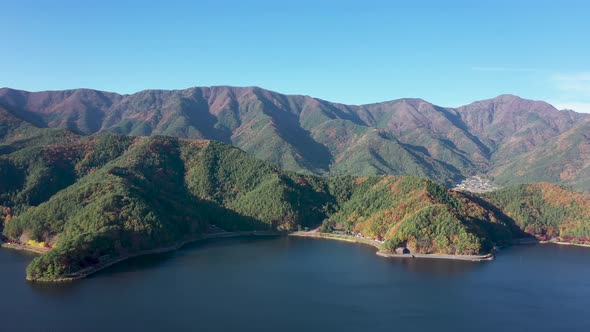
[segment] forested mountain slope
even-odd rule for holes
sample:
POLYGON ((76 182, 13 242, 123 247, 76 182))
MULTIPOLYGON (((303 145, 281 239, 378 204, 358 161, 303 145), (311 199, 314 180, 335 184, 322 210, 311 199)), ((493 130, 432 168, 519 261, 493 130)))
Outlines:
MULTIPOLYGON (((164 135, 182 138, 210 139, 234 145, 260 159, 272 162, 287 170, 316 174, 378 175, 383 174, 424 176, 450 186, 468 175, 479 174, 497 175, 504 184, 540 180, 540 171, 531 172, 525 177, 511 175, 506 164, 521 161, 523 155, 530 153, 542 155, 552 151, 546 141, 559 141, 589 115, 567 111, 560 111, 545 102, 528 100, 509 95, 472 103, 455 109, 437 106, 420 99, 403 99, 367 105, 344 105, 306 96, 282 94, 254 87, 199 87, 182 90, 148 90, 129 95, 125 95, 85 89, 60 91, 30 92, 0 88, 0 116, 10 116, 18 121, 38 127, 64 128, 83 135, 106 132, 137 136, 164 135)), ((572 174, 566 180, 559 177, 555 181, 565 183, 583 180, 584 172, 572 174)), ((561 145, 562 151, 572 156, 571 164, 583 162, 570 152, 577 147, 561 145)), ((541 164, 561 163, 560 156, 554 155, 541 164)), ((0 127, 0 140, 4 141, 16 138, 6 136, 0 127)), ((590 190, 585 181, 578 189, 590 190)))
POLYGON ((564 187, 546 183, 534 183, 536 184, 519 185, 505 188, 497 191, 484 194, 483 198, 494 204, 514 220, 521 229, 543 240, 557 239, 565 242, 584 243, 590 243, 590 195, 582 193, 574 192, 564 187))

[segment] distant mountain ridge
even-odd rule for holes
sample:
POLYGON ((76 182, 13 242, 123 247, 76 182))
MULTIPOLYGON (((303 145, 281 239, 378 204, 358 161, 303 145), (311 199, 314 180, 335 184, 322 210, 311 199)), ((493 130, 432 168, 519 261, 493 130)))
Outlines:
POLYGON ((423 176, 450 185, 471 174, 488 174, 501 184, 539 181, 543 180, 571 185, 577 189, 590 190, 590 183, 584 179, 588 173, 588 154, 584 152, 590 140, 586 129, 590 123, 590 115, 567 110, 561 111, 545 102, 527 100, 509 94, 455 108, 441 107, 420 99, 409 98, 365 105, 346 105, 300 95, 286 95, 255 87, 218 87, 198 87, 181 90, 147 90, 128 95, 85 89, 59 91, 29 92, 4 88, 0 90, 0 116, 11 119, 12 127, 0 130, 0 142, 11 143, 20 137, 12 135, 16 122, 37 127, 64 128, 83 135, 106 132, 137 136, 164 135, 185 138, 211 139, 234 145, 260 159, 272 162, 287 170, 323 175, 334 174, 367 175, 387 174, 423 176), (535 160, 541 160, 543 165, 540 170, 535 160))

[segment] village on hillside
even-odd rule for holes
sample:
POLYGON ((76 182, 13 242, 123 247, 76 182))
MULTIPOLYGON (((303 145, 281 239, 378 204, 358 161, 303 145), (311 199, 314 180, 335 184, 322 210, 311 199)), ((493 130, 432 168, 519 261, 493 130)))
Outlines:
POLYGON ((462 191, 467 191, 475 193, 480 193, 492 191, 499 188, 493 184, 489 179, 483 178, 477 175, 465 179, 454 187, 453 190, 462 191))

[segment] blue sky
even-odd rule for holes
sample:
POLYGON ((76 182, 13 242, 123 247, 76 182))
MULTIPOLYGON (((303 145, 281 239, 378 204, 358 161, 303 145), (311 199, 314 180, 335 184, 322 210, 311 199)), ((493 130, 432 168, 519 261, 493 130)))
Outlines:
POLYGON ((455 106, 505 93, 516 94, 526 98, 546 100, 559 107, 590 112, 590 5, 582 1, 322 1, 159 1, 49 1, 5 0, 0 3, 0 28, 2 33, 0 55, 0 86, 36 91, 84 87, 126 93, 152 88, 171 89, 213 85, 258 86, 285 93, 302 94, 345 103, 361 104, 407 97, 419 97, 443 106, 455 106))

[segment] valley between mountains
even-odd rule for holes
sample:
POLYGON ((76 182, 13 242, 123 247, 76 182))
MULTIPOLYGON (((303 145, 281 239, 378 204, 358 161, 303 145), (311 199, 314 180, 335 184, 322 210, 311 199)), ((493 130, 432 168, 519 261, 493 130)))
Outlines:
POLYGON ((257 88, 212 87, 170 91, 152 90, 126 95, 84 89, 35 93, 0 88, 0 221, 5 241, 49 248, 27 268, 28 280, 62 280, 122 258, 169 247, 204 236, 214 228, 229 231, 254 231, 286 233, 300 229, 321 227, 325 232, 340 231, 380 241, 384 253, 404 246, 417 253, 474 255, 489 253, 494 246, 508 245, 522 238, 555 239, 571 243, 590 243, 590 195, 586 193, 590 188, 590 116, 567 110, 558 110, 546 103, 506 95, 456 108, 440 107, 419 99, 405 99, 363 106, 342 105, 304 96, 289 96, 257 88), (450 190, 451 186, 471 175, 489 176, 502 189, 480 194, 450 190))

